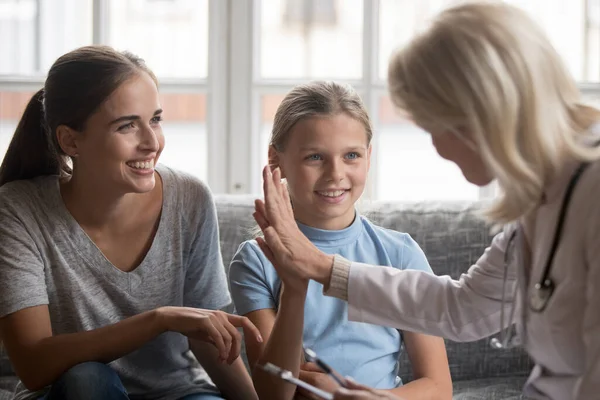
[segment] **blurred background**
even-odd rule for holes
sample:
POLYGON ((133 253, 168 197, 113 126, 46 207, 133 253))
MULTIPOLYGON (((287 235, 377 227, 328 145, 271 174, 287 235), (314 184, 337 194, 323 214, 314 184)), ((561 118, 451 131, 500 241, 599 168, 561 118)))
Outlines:
MULTIPOLYGON (((92 43, 107 44, 121 50, 129 50, 143 57, 159 78, 167 144, 160 161, 196 175, 207 182, 215 193, 261 193, 261 168, 266 163, 267 143, 275 110, 286 92, 296 84, 314 79, 331 79, 350 83, 358 90, 369 110, 375 129, 373 159, 366 199, 419 201, 424 200, 472 200, 493 197, 494 187, 478 188, 466 182, 457 167, 437 156, 428 135, 395 113, 388 98, 385 81, 388 59, 393 49, 404 44, 434 13, 458 1, 442 0, 0 0, 0 157, 4 154, 26 102, 43 84, 46 72, 57 57, 74 48, 92 43)), ((506 0, 527 10, 544 27, 588 97, 596 102, 600 95, 600 0, 506 0)))

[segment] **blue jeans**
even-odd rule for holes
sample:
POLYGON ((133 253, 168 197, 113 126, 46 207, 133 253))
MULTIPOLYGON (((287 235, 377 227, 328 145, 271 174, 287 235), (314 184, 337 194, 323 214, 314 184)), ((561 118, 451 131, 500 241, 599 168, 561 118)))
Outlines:
MULTIPOLYGON (((129 400, 128 395, 117 373, 109 366, 105 364, 96 362, 87 362, 76 365, 60 376, 60 378, 52 384, 50 391, 38 400, 78 400, 82 399, 91 400, 129 400)), ((214 394, 207 394, 199 393, 185 396, 179 400, 222 400, 222 397, 214 394)))
POLYGON ((68 370, 53 383, 49 391, 41 400, 77 400, 81 399, 98 400, 128 400, 129 398, 125 389, 117 373, 112 368, 105 364, 96 362, 86 362, 77 365, 68 370))

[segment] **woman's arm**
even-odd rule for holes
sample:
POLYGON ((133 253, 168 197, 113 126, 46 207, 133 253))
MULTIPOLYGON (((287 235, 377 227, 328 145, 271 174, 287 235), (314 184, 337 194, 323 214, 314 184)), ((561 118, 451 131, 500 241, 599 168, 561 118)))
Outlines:
POLYGON ((452 384, 446 351, 443 339, 431 336, 409 332, 403 332, 405 346, 412 367, 414 380, 403 386, 390 390, 391 393, 397 396, 413 400, 452 400, 452 384))
POLYGON ((166 331, 176 331, 198 340, 209 342, 217 349, 221 359, 231 362, 239 356, 239 347, 231 346, 232 341, 226 331, 235 330, 234 326, 242 326, 250 333, 247 337, 257 338, 259 334, 255 327, 245 318, 214 311, 173 307, 167 307, 143 313, 95 330, 53 336, 48 308, 45 304, 17 311, 0 319, 0 334, 16 373, 25 386, 32 391, 38 390, 50 384, 71 367, 86 361, 97 361, 107 363, 134 351, 153 338, 166 331))
POLYGON ((295 377, 299 377, 302 351, 303 326, 304 316, 304 306, 307 288, 296 290, 283 286, 279 307, 277 313, 272 309, 263 309, 247 314, 248 319, 257 326, 265 341, 264 345, 246 339, 246 346, 249 363, 253 371, 252 376, 257 393, 261 399, 277 399, 288 400, 294 397, 296 387, 272 376, 257 368, 256 364, 262 364, 269 362, 281 368, 291 371, 295 377))
MULTIPOLYGON (((507 320, 511 312, 516 285, 517 273, 514 265, 508 267, 505 272, 503 261, 508 239, 503 231, 495 237, 491 245, 474 265, 458 280, 454 280, 447 276, 436 276, 420 271, 385 268, 350 262, 336 256, 336 264, 347 264, 347 298, 349 305, 349 319, 351 320, 393 327, 405 331, 419 332, 447 338, 456 341, 472 341, 487 337, 499 331, 502 327, 501 321, 502 309, 504 309, 505 324, 509 325, 515 322, 507 320)), ((338 288, 343 285, 331 283, 332 288, 338 288)), ((340 271, 335 276, 344 275, 340 271)), ((516 311, 512 317, 520 314, 516 311)))
POLYGON ((47 305, 42 305, 21 310, 0 319, 0 329, 8 355, 18 377, 29 390, 34 391, 49 385, 72 366, 87 361, 109 362, 134 350, 164 331, 157 312, 147 312, 122 321, 116 324, 91 331, 53 336, 47 305))

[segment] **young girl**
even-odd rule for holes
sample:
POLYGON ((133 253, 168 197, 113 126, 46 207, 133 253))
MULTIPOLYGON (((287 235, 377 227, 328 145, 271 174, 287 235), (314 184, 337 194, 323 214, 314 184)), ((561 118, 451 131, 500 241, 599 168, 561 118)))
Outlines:
MULTIPOLYGON (((313 365, 302 362, 302 345, 312 349, 341 374, 351 376, 359 382, 384 389, 411 399, 450 399, 452 389, 443 339, 378 326, 347 321, 347 306, 343 301, 323 296, 323 286, 315 282, 282 282, 254 240, 242 243, 232 262, 229 276, 234 303, 239 313, 248 317, 258 328, 266 341, 266 346, 249 339, 246 344, 250 366, 270 362, 329 392, 335 391, 336 384, 313 365), (415 380, 403 386, 398 377, 397 364, 402 342, 406 346, 413 368, 415 380)), ((406 234, 388 230, 374 225, 356 212, 355 204, 363 193, 370 164, 372 130, 368 115, 358 95, 351 87, 329 82, 314 82, 294 88, 285 98, 276 112, 269 151, 269 163, 272 168, 279 167, 287 183, 298 227, 322 252, 342 254, 351 260, 431 272, 428 262, 418 245, 406 234)), ((253 377, 258 396, 271 399, 291 399, 296 391, 294 387, 255 369, 253 377)))
POLYGON ((140 58, 99 45, 77 49, 59 58, 50 69, 43 89, 36 93, 28 104, 0 168, 0 335, 20 381, 15 399, 119 399, 136 398, 203 400, 222 398, 251 399, 257 398, 248 374, 238 356, 240 336, 235 327, 247 327, 248 343, 260 337, 254 326, 243 318, 216 311, 230 303, 219 247, 217 219, 211 193, 200 180, 157 164, 165 143, 161 127, 162 112, 155 77, 140 58), (217 387, 207 381, 193 356, 200 362, 217 387))

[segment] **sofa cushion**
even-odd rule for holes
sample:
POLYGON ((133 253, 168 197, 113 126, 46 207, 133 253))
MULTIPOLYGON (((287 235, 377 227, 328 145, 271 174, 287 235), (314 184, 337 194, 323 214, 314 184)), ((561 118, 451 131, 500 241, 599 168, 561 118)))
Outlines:
POLYGON ((492 400, 520 400, 525 399, 521 389, 524 385, 527 377, 519 376, 514 377, 467 380, 455 382, 453 386, 453 400, 477 400, 481 399, 492 400))

